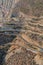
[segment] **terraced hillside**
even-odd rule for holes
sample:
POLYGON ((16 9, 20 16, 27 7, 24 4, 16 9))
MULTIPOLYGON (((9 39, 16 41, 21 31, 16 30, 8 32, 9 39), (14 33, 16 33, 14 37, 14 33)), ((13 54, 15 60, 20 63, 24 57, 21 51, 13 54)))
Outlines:
POLYGON ((41 0, 21 0, 23 1, 19 0, 21 1, 18 0, 15 7, 12 8, 10 13, 8 14, 8 18, 5 17, 3 20, 4 20, 3 24, 0 20, 0 23, 3 25, 0 25, 0 64, 3 65, 43 65, 43 1, 41 0))
MULTIPOLYGON (((42 61, 43 61, 43 18, 40 17, 40 18, 39 17, 31 17, 29 18, 27 17, 27 18, 23 17, 23 14, 22 17, 20 17, 20 19, 19 19, 20 21, 16 21, 15 23, 13 19, 13 23, 7 23, 6 25, 8 26, 11 25, 11 26, 14 26, 12 27, 13 31, 15 30, 16 32, 13 33, 13 34, 12 33, 9 33, 9 34, 4 34, 4 35, 8 35, 6 37, 8 36, 9 37, 10 35, 15 36, 16 35, 16 38, 13 37, 12 41, 6 42, 7 44, 4 44, 4 46, 3 45, 1 45, 1 48, 4 48, 5 49, 7 48, 7 51, 6 51, 7 55, 5 56, 5 65, 7 63, 7 65, 9 65, 9 64, 12 65, 12 62, 11 59, 14 59, 13 57, 16 55, 19 58, 19 53, 21 57, 21 54, 22 54, 22 49, 21 48, 23 48, 27 50, 27 53, 28 51, 31 51, 30 53, 28 53, 29 54, 33 53, 33 55, 30 56, 33 56, 32 58, 30 58, 30 61, 32 59, 33 62, 33 65, 35 64, 36 65, 39 64, 39 65, 43 65, 43 62, 42 61), (38 58, 39 62, 37 62, 37 58, 38 58), (15 54, 17 53, 18 55, 15 54), (10 57, 12 58, 10 59, 10 57), (10 47, 9 47, 10 44, 10 47), (18 23, 20 23, 18 24, 18 23), (21 26, 21 25, 23 25, 21 26), (18 31, 20 31, 18 32, 18 31), (17 45, 15 46, 15 45, 17 45), (36 55, 34 56, 34 55, 36 55), (37 57, 37 56, 39 56, 37 57), (39 62, 41 62, 39 63, 39 62), (17 33, 16 32, 17 32, 17 33), (15 33, 16 33, 16 34, 15 33), (8 47, 8 48, 7 48, 8 47), (13 57, 12 56, 13 56, 13 57), (10 61, 10 62, 9 61, 10 61)), ((28 64, 29 61, 27 62, 24 58, 23 62, 22 61, 23 58, 22 57, 20 65, 23 63, 23 65, 24 65, 24 61, 26 61, 26 63, 28 64)), ((18 59, 16 59, 16 57, 15 57, 15 63, 13 62, 13 64, 17 65, 15 64, 16 63, 18 62, 19 65, 19 62, 18 59), (17 62, 16 61, 17 60, 17 62)), ((10 39, 11 40, 11 38, 7 39, 8 40, 10 39)), ((6 41, 6 38, 5 41, 3 41, 4 42, 6 41)), ((23 52, 23 54, 26 52, 23 52)), ((7 28, 5 30, 7 30, 7 28)), ((10 30, 9 30, 10 31, 10 30)), ((24 51, 24 50, 23 50, 24 51)), ((26 54, 27 55, 27 54, 26 54)), ((25 56, 25 55, 24 55, 25 56)), ((27 56, 26 56, 27 57, 27 56)), ((29 58, 28 58, 29 59, 29 58)), ((30 63, 31 63, 31 62, 30 63)), ((32 65, 32 64, 31 65, 32 65)))

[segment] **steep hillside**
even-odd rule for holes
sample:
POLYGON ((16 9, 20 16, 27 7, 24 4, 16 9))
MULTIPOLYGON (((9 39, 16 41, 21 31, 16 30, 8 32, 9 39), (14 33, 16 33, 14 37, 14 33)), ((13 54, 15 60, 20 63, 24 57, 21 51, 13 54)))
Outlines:
MULTIPOLYGON (((1 21, 0 19, 0 65, 43 65, 43 0, 5 0, 3 1, 9 1, 8 8, 9 8, 10 1, 11 1, 12 4, 12 1, 13 1, 13 5, 10 9, 10 11, 8 11, 3 9, 3 13, 6 15, 5 16, 7 15, 7 13, 4 12, 6 11, 8 12, 8 14, 7 18, 6 16, 5 18, 4 15, 3 15, 2 20, 0 17, 1 21)), ((6 6, 4 3, 5 7, 6 9, 6 6)))
POLYGON ((20 0, 19 4, 20 8, 20 12, 21 11, 28 15, 41 16, 43 15, 43 0, 20 0))

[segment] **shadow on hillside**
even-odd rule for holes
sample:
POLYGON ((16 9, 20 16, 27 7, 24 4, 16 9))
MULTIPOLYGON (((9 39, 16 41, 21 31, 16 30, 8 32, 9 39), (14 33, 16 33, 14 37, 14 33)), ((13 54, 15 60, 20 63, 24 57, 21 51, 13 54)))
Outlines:
POLYGON ((0 45, 3 45, 8 43, 12 41, 16 36, 10 36, 4 35, 0 35, 0 45))

